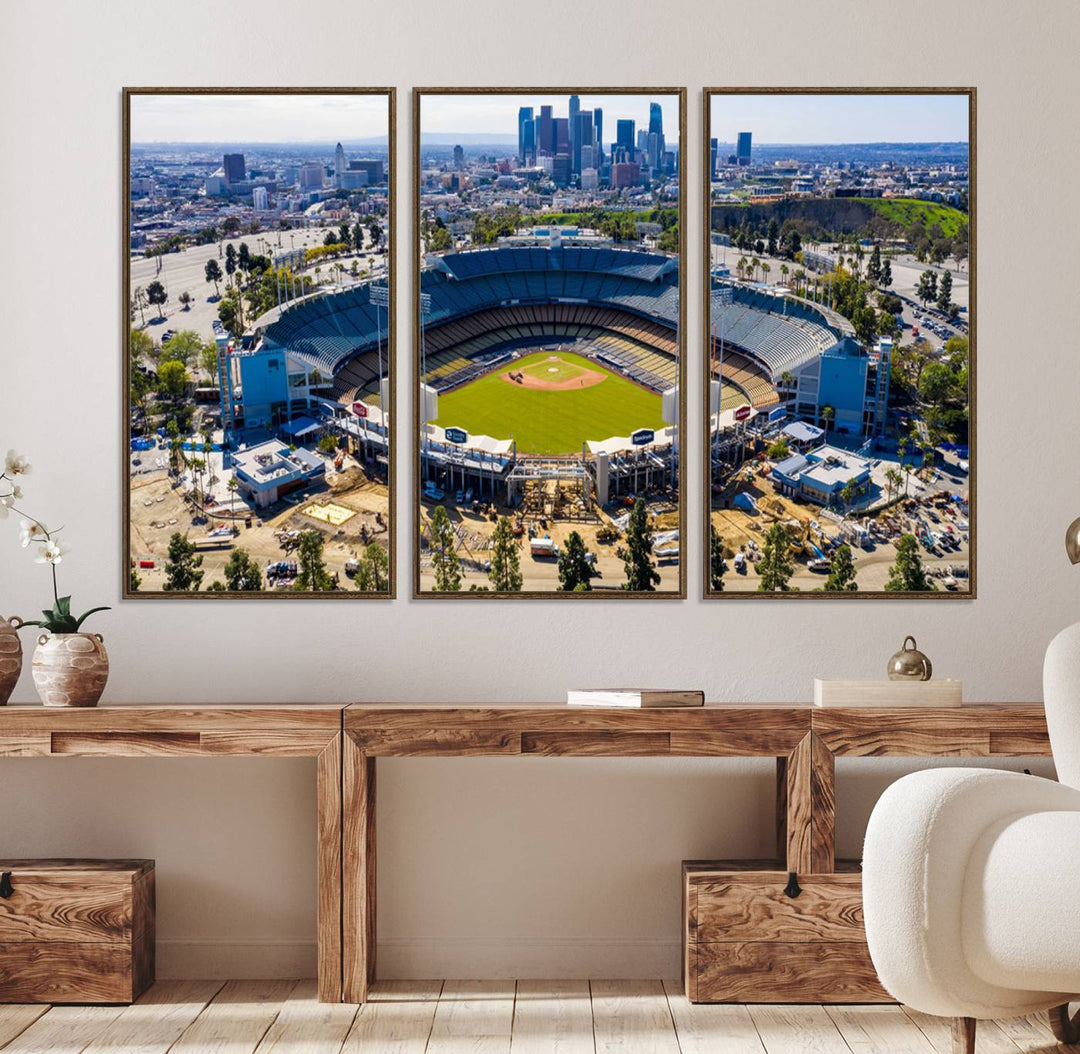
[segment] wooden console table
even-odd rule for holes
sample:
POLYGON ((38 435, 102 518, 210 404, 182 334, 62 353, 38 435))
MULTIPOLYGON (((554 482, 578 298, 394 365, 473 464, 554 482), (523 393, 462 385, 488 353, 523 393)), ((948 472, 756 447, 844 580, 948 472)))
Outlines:
POLYGON ((954 756, 1004 757, 1050 755, 1042 704, 971 705, 958 709, 822 709, 803 704, 712 704, 701 708, 631 710, 571 708, 561 704, 544 705, 460 704, 423 705, 355 704, 344 710, 343 781, 342 988, 346 1002, 365 1002, 375 969, 376 907, 375 765, 378 757, 484 756, 661 757, 776 757, 778 855, 790 872, 827 874, 835 872, 835 758, 861 756, 935 757, 954 756))
POLYGON ((317 929, 318 989, 320 1001, 336 1002, 341 1000, 341 704, 283 705, 116 705, 85 709, 32 706, 0 706, 0 757, 216 757, 223 756, 314 757, 317 761, 317 852, 318 884, 317 929))

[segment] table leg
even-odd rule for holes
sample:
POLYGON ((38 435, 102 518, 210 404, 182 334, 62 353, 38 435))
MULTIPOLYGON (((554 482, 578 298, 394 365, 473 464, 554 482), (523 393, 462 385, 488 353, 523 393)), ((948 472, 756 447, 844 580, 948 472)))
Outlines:
POLYGON ((809 732, 789 755, 777 758, 777 809, 778 853, 789 871, 800 873, 832 873, 835 869, 834 844, 835 814, 835 758, 818 736, 809 732))
POLYGON ((317 756, 317 787, 318 891, 317 924, 318 997, 321 1002, 340 1002, 342 997, 341 914, 342 871, 341 864, 341 764, 342 736, 339 732, 317 756))
POLYGON ((366 1002, 369 988, 375 977, 376 903, 375 778, 375 758, 365 755, 349 733, 345 733, 343 767, 343 987, 345 1002, 366 1002))

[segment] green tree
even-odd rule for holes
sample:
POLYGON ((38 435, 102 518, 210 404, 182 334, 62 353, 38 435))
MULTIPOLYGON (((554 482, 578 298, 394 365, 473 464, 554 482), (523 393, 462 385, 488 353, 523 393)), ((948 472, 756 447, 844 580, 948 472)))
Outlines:
POLYGON ((218 283, 223 276, 221 267, 216 259, 212 258, 207 261, 204 269, 205 281, 208 283, 213 282, 215 291, 215 298, 219 295, 218 283))
POLYGON ((449 229, 445 227, 434 227, 428 238, 428 250, 431 252, 443 252, 449 250, 452 246, 452 239, 449 229))
POLYGON ((774 218, 769 221, 767 229, 767 251, 770 256, 775 256, 777 252, 777 247, 779 228, 776 218, 774 218))
POLYGON ((133 565, 130 569, 129 578, 129 591, 133 592, 137 592, 140 588, 142 582, 142 578, 137 572, 136 568, 133 565))
POLYGON ((940 311, 949 314, 952 307, 951 295, 952 289, 952 277, 951 272, 946 270, 942 274, 938 286, 937 305, 940 311))
POLYGON ((334 455, 338 449, 339 443, 338 438, 332 434, 327 434, 321 437, 317 445, 317 449, 321 452, 328 455, 334 455))
POLYGON ((712 591, 719 592, 724 590, 723 577, 727 570, 724 541, 714 526, 710 526, 710 587, 712 591))
POLYGON ((915 293, 924 306, 929 302, 936 300, 937 296, 937 279, 936 272, 929 269, 922 271, 915 293))
POLYGON ((928 579, 919 554, 917 540, 913 534, 902 534, 896 545, 896 560, 890 568, 885 590, 891 592, 922 592, 936 590, 934 584, 928 579))
POLYGON ((224 568, 225 583, 228 590, 234 592, 258 592, 262 590, 263 582, 261 569, 254 559, 243 548, 234 548, 224 568))
POLYGON ((827 432, 835 418, 835 409, 829 405, 824 405, 821 410, 821 417, 824 427, 827 432))
POLYGON ((132 329, 129 335, 129 354, 132 368, 143 362, 152 362, 155 356, 155 344, 153 338, 142 330, 132 329))
POLYGON ((193 299, 190 293, 185 290, 180 295, 178 299, 184 311, 189 311, 193 299))
POLYGON ((315 529, 300 533, 297 549, 298 572, 295 587, 298 591, 328 591, 332 589, 332 582, 323 558, 324 542, 322 534, 315 529))
POLYGON ((178 532, 174 532, 170 538, 168 549, 168 560, 165 567, 166 581, 164 587, 164 591, 198 591, 204 575, 202 570, 203 556, 197 554, 197 546, 178 532))
POLYGON ((382 592, 387 589, 389 580, 389 558, 386 550, 380 544, 373 542, 366 547, 358 566, 356 577, 357 587, 361 592, 382 592))
POLYGON ((456 551, 456 539, 451 521, 444 506, 440 505, 435 508, 430 525, 432 564, 435 581, 435 590, 439 592, 458 592, 461 588, 460 561, 456 551))
POLYGON ((179 400, 185 394, 190 378, 183 362, 173 360, 163 363, 158 370, 159 390, 173 401, 179 400))
POLYGON ((767 592, 789 592, 789 581, 794 571, 794 567, 789 554, 790 537, 784 524, 776 523, 767 532, 762 549, 762 557, 757 566, 759 577, 758 591, 767 592))
POLYGON ((351 228, 348 222, 342 221, 339 227, 337 240, 347 248, 352 248, 351 228))
POLYGON ((940 408, 956 394, 956 376, 947 364, 931 362, 927 365, 922 372, 918 385, 919 396, 929 403, 940 408))
POLYGON ((886 257, 882 265, 880 285, 886 289, 892 285, 892 271, 890 259, 886 257))
POLYGON ((629 591, 655 591, 655 587, 661 580, 652 557, 654 533, 648 517, 648 511, 644 499, 638 497, 630 514, 625 536, 626 545, 622 554, 626 576, 623 588, 629 591))
POLYGON ((218 373, 218 349, 215 341, 209 340, 203 344, 200 356, 200 364, 208 376, 212 384, 216 384, 219 378, 218 373))
POLYGON ((168 300, 168 294, 163 284, 159 280, 154 280, 146 287, 146 298, 150 306, 161 308, 157 317, 164 317, 165 306, 168 300))
POLYGON ((200 359, 204 343, 196 331, 188 329, 179 331, 163 344, 159 356, 159 362, 180 361, 184 366, 189 366, 200 359))
POLYGON ((767 450, 767 455, 770 459, 777 460, 781 460, 788 457, 790 449, 786 438, 780 437, 770 444, 767 450))
POLYGON ((851 547, 846 544, 840 544, 831 558, 829 574, 824 587, 825 591, 836 592, 853 592, 858 590, 856 579, 856 572, 853 560, 851 547))
POLYGON ((235 245, 231 244, 226 246, 225 255, 225 272, 230 281, 237 269, 237 253, 235 245))
POLYGON ((875 244, 871 253, 870 259, 867 266, 866 277, 872 284, 876 285, 880 282, 882 275, 882 260, 880 246, 875 244))
POLYGON ((492 538, 493 543, 491 565, 488 574, 493 590, 500 592, 518 592, 522 590, 523 577, 520 567, 518 546, 513 534, 513 530, 509 517, 503 516, 497 522, 492 538))
POLYGON ((595 573, 594 569, 588 558, 588 551, 579 532, 573 530, 568 537, 558 557, 558 572, 561 591, 591 591, 591 580, 595 573))

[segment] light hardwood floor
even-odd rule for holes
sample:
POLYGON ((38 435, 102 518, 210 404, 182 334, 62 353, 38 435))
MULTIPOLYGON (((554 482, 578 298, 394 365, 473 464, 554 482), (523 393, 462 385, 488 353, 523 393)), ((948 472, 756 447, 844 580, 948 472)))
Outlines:
MULTIPOLYGON (((449 981, 379 982, 366 1006, 317 1003, 315 981, 161 981, 130 1007, 60 1007, 0 1005, 0 1050, 5 1054, 412 1054, 765 1054, 951 1054, 948 1022, 895 1006, 690 1005, 676 981, 449 981)), ((1044 1015, 979 1025, 977 1054, 1059 1051, 1044 1015)))

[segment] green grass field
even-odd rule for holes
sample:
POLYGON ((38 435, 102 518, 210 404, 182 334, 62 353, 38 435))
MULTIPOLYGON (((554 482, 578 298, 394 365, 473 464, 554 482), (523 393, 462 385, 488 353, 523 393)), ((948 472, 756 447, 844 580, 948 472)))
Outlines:
POLYGON ((915 223, 921 223, 927 232, 936 224, 940 225, 943 235, 948 238, 955 238, 962 224, 967 223, 968 217, 966 213, 954 207, 918 199, 898 198, 889 199, 877 198, 859 198, 889 222, 900 224, 906 228, 915 223))
POLYGON ((519 451, 543 455, 579 452, 584 441, 605 439, 614 435, 628 435, 639 428, 662 428, 661 397, 643 389, 594 362, 566 352, 559 352, 560 358, 577 372, 588 369, 606 374, 602 382, 581 390, 549 391, 523 388, 505 381, 500 375, 508 369, 524 370, 546 379, 565 379, 546 372, 546 364, 537 369, 553 352, 545 351, 522 358, 462 388, 439 397, 439 416, 436 423, 441 427, 459 426, 472 434, 484 434, 501 439, 515 438, 519 451))

